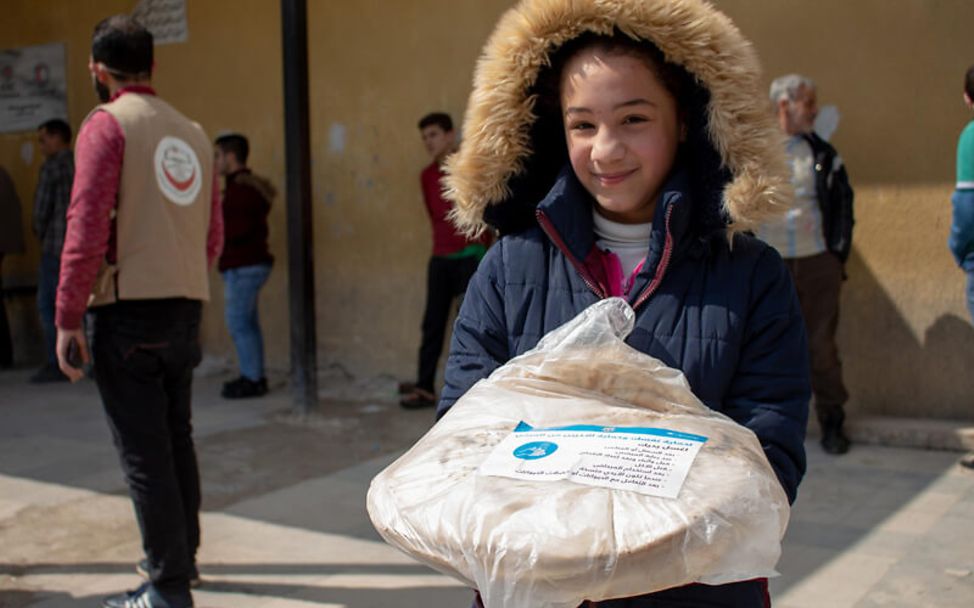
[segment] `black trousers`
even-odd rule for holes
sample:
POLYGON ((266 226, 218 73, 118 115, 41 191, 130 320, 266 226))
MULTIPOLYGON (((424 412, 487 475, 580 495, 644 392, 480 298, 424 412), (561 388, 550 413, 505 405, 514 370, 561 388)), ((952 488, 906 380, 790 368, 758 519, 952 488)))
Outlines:
POLYGON ((13 366, 13 350, 8 318, 6 312, 4 300, 4 295, 2 283, 2 264, 4 253, 0 251, 0 368, 5 368, 13 366))
POLYGON ((199 333, 201 302, 184 299, 125 301, 92 309, 95 323, 93 349, 96 379, 133 504, 149 566, 150 580, 163 592, 188 592, 190 575, 195 571, 195 556, 200 540, 199 513, 201 500, 200 481, 191 425, 191 395, 192 373, 200 360, 199 333))
MULTIPOLYGON (((743 608, 772 608, 767 579, 761 578, 713 586, 697 583, 661 591, 647 595, 595 602, 585 602, 577 608, 720 608, 724 607, 743 608)), ((483 602, 478 592, 470 608, 484 608, 483 602)))
POLYGON ((808 336, 811 364, 811 379, 817 417, 822 429, 837 429, 842 427, 845 419, 844 405, 849 395, 843 380, 842 367, 836 340, 839 317, 840 292, 843 280, 843 264, 833 253, 826 252, 812 256, 784 260, 796 287, 808 336))
POLYGON ((463 295, 471 278, 479 264, 479 259, 474 256, 451 258, 432 256, 428 262, 426 306, 421 328, 422 333, 416 386, 433 393, 437 364, 442 352, 447 323, 454 299, 463 295))

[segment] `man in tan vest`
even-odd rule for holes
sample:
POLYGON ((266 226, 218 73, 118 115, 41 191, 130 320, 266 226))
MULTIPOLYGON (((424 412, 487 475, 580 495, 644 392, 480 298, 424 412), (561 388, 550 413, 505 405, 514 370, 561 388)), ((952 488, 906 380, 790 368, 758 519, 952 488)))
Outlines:
POLYGON ((146 556, 137 567, 149 580, 134 591, 105 599, 108 608, 185 608, 193 605, 190 586, 199 580, 195 557, 199 542, 200 481, 190 422, 192 370, 200 362, 199 329, 202 302, 209 299, 208 268, 222 249, 222 216, 212 166, 212 149, 203 130, 156 95, 150 84, 153 61, 153 36, 131 16, 119 15, 102 20, 95 28, 89 67, 101 104, 86 117, 76 140, 76 170, 69 211, 56 304, 57 351, 60 368, 73 382, 83 378, 83 366, 94 356, 94 372, 137 515, 146 556), (81 323, 86 307, 94 317, 94 350, 90 354, 81 323))

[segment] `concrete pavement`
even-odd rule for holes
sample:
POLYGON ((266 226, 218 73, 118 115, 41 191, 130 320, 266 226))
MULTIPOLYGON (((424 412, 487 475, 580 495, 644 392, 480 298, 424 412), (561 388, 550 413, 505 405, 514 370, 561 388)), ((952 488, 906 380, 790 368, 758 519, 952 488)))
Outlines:
MULTIPOLYGON (((328 393, 320 414, 301 421, 290 414, 287 391, 280 386, 264 399, 234 402, 218 398, 220 377, 209 377, 195 383, 195 426, 204 486, 203 542, 199 558, 205 585, 194 593, 198 607, 320 608, 467 607, 471 593, 457 583, 418 564, 384 544, 371 527, 364 509, 364 497, 371 477, 417 439, 431 423, 431 411, 406 412, 396 406, 393 380, 328 393)), ((972 607, 974 601, 974 473, 955 466, 959 453, 858 445, 844 458, 827 457, 811 439, 807 444, 810 466, 793 513, 778 577, 771 584, 775 608, 972 607)), ((94 384, 29 386, 26 370, 0 373, 0 608, 97 606, 103 596, 139 584, 133 566, 142 556, 138 533, 94 384)))

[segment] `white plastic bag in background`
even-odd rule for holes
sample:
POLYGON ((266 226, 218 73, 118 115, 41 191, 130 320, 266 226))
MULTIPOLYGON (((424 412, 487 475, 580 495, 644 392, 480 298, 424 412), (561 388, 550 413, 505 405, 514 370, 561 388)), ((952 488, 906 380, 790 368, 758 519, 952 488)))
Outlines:
POLYGON ((623 343, 633 326, 634 312, 623 299, 602 300, 543 338, 535 349, 512 360, 470 389, 416 445, 372 480, 367 505, 373 524, 386 541, 420 561, 481 591, 486 608, 574 608, 583 602, 638 595, 695 582, 717 584, 773 575, 789 514, 788 501, 753 433, 701 404, 681 373, 623 343), (538 428, 588 424, 612 427, 651 427, 706 437, 675 499, 560 480, 526 481, 479 473, 480 466, 521 421, 538 428))

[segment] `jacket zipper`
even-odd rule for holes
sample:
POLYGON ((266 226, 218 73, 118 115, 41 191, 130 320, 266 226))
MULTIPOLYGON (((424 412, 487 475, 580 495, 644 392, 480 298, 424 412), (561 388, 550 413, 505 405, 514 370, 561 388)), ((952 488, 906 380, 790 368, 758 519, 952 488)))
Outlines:
POLYGON ((582 263, 573 255, 548 218, 541 210, 536 210, 536 218, 543 230, 552 241, 571 263, 589 289, 601 299, 605 299, 607 295, 596 283, 591 277, 591 275, 582 263))
POLYGON ((673 241, 670 229, 670 221, 673 209, 672 205, 666 210, 665 221, 665 231, 666 235, 664 249, 653 279, 632 306, 634 310, 638 309, 656 290, 661 282, 666 271, 672 254, 673 245, 673 241))

